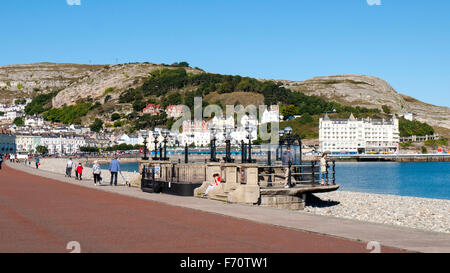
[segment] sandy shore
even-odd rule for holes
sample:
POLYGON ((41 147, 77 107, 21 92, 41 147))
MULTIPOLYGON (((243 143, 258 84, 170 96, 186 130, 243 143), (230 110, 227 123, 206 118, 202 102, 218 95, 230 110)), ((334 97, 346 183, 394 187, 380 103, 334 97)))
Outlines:
POLYGON ((304 211, 309 213, 364 221, 377 223, 394 225, 438 232, 450 233, 450 200, 446 200, 399 196, 391 195, 361 193, 355 192, 337 191, 328 193, 315 194, 320 200, 313 198, 310 203, 306 206, 304 211))

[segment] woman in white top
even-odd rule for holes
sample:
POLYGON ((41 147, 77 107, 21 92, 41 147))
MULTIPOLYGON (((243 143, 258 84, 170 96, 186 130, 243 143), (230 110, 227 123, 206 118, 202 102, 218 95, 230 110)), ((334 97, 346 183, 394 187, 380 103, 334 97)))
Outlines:
POLYGON ((101 176, 101 169, 99 163, 98 165, 98 161, 94 161, 93 170, 94 184, 97 185, 97 181, 100 186, 101 184, 101 179, 102 181, 100 174, 101 176))

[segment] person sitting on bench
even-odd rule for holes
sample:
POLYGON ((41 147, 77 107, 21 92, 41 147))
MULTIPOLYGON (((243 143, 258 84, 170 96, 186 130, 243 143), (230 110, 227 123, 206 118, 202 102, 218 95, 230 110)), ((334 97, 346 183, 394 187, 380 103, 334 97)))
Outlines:
POLYGON ((221 181, 221 179, 218 173, 214 173, 216 174, 213 174, 213 180, 207 188, 204 195, 205 197, 208 196, 208 192, 213 189, 217 187, 221 181))

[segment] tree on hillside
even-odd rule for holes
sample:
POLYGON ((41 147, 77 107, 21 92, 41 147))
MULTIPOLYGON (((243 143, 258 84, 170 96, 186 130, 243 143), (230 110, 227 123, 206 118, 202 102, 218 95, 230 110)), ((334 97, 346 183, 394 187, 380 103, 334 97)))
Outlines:
POLYGON ((120 119, 121 117, 119 113, 113 113, 111 116, 111 121, 115 121, 120 119))
POLYGON ((171 65, 173 67, 189 67, 189 63, 184 61, 182 62, 176 62, 171 65))
POLYGON ((391 112, 390 108, 386 105, 382 105, 383 112, 387 114, 391 114, 391 112))
POLYGON ((24 126, 24 119, 21 117, 16 117, 13 122, 15 125, 19 127, 24 126))
POLYGON ((103 121, 97 118, 96 118, 93 124, 91 124, 90 129, 94 132, 98 132, 96 133, 100 132, 100 131, 103 127, 103 121))
POLYGON ((408 137, 414 135, 418 136, 433 135, 434 133, 434 129, 429 124, 420 122, 416 120, 412 121, 407 120, 403 118, 402 118, 400 119, 399 120, 399 126, 400 136, 403 137, 408 137))
POLYGON ((142 112, 145 107, 146 107, 146 103, 144 101, 138 100, 133 103, 133 109, 137 112, 142 112))
POLYGON ((16 105, 24 105, 26 103, 26 99, 16 99, 15 102, 16 105))
POLYGON ((284 117, 284 119, 289 118, 287 117, 293 116, 297 114, 298 110, 295 106, 295 105, 290 104, 288 105, 287 105, 281 109, 281 113, 284 117))

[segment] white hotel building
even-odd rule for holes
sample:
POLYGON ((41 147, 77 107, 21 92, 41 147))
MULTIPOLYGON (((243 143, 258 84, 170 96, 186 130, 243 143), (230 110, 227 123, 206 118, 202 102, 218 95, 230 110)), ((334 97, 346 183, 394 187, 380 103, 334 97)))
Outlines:
POLYGON ((372 153, 397 153, 399 149, 399 124, 398 119, 393 116, 392 120, 376 119, 357 119, 351 114, 348 120, 331 120, 327 115, 319 120, 319 148, 321 152, 338 153, 351 153, 355 154, 372 153))

